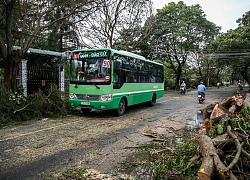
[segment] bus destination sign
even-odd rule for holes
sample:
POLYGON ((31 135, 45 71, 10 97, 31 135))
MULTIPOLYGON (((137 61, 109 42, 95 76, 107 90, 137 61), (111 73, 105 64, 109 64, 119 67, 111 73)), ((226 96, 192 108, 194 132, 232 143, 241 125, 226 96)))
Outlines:
POLYGON ((83 52, 78 53, 80 54, 75 54, 75 56, 78 60, 79 57, 80 59, 91 58, 106 57, 107 53, 107 51, 87 51, 83 52))

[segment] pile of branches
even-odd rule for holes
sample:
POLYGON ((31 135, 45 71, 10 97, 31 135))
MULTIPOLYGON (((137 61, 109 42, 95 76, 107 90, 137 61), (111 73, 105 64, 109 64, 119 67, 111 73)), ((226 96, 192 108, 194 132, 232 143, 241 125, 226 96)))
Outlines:
POLYGON ((10 94, 4 94, 0 95, 0 128, 6 125, 21 121, 39 119, 51 117, 58 117, 63 116, 67 114, 69 109, 67 101, 63 98, 62 93, 58 90, 56 86, 51 86, 46 94, 40 90, 37 92, 26 97, 24 96, 22 91, 18 91, 14 93, 10 94))
POLYGON ((225 99, 220 103, 218 103, 212 106, 211 105, 202 111, 204 120, 203 122, 204 128, 200 132, 201 134, 199 138, 199 148, 195 157, 192 158, 192 160, 199 158, 202 158, 202 163, 197 174, 199 179, 206 180, 214 179, 223 180, 227 179, 231 180, 240 179, 249 179, 250 175, 250 146, 249 142, 250 124, 250 94, 247 93, 244 97, 240 95, 233 96, 225 99))

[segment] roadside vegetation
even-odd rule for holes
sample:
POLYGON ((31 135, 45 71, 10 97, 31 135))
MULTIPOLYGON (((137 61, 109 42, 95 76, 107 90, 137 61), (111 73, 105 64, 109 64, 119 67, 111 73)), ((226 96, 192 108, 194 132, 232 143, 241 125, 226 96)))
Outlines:
POLYGON ((0 128, 7 125, 15 124, 19 124, 27 120, 39 120, 45 118, 56 118, 67 115, 69 108, 67 101, 67 96, 65 96, 58 90, 56 86, 52 86, 45 92, 39 91, 27 97, 24 96, 22 92, 22 88, 19 88, 16 92, 9 95, 1 94, 0 101, 0 110, 1 114, 0 119, 0 128))
POLYGON ((173 131, 174 136, 166 138, 160 138, 156 140, 135 149, 133 156, 129 157, 126 162, 121 163, 120 170, 122 172, 131 174, 138 179, 152 179, 156 180, 165 179, 195 179, 198 170, 201 164, 201 160, 193 161, 190 159, 195 156, 198 146, 198 142, 197 129, 182 129, 177 131, 173 131))

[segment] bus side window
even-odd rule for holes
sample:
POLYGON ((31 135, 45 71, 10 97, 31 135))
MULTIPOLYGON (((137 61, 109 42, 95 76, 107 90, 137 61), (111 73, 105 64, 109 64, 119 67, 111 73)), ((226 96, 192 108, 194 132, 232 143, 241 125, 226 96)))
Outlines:
POLYGON ((129 75, 127 79, 128 84, 129 83, 131 83, 135 82, 135 79, 133 75, 129 75))
POLYGON ((115 70, 114 75, 114 82, 118 82, 119 80, 119 76, 115 70))
POLYGON ((145 76, 141 76, 141 82, 144 83, 145 83, 145 76))

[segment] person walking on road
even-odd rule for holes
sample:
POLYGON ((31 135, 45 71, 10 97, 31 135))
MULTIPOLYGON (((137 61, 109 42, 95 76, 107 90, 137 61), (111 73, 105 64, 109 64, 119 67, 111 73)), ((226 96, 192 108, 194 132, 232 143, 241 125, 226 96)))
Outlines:
POLYGON ((200 85, 198 85, 197 90, 198 90, 198 94, 201 94, 205 100, 205 94, 206 88, 204 84, 203 86, 203 80, 202 82, 201 80, 200 85))

